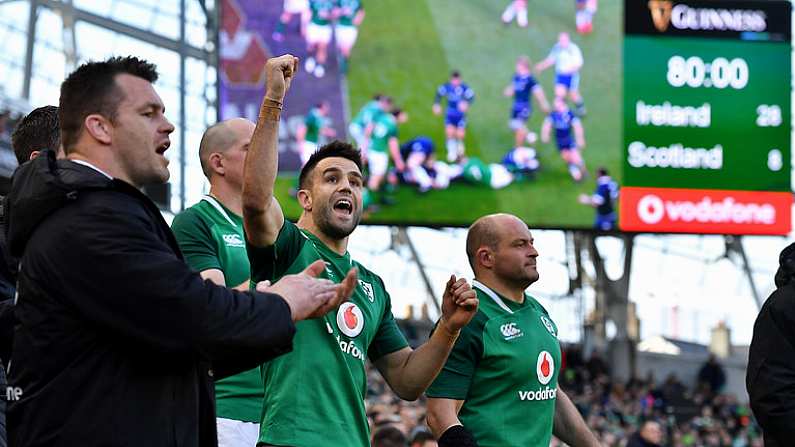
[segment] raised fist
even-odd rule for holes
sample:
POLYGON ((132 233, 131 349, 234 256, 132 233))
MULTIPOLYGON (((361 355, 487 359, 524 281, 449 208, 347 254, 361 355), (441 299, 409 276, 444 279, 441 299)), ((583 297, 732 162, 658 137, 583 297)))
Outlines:
POLYGON ((267 77, 266 86, 266 98, 282 102, 289 88, 298 68, 298 58, 289 54, 284 55, 268 59, 266 63, 266 73, 267 77))

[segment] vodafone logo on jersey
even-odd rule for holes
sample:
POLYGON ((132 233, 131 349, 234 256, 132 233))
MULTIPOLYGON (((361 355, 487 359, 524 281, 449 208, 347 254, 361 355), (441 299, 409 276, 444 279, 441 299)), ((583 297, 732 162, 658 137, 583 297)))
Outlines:
POLYGON ((547 385, 551 380, 555 371, 554 360, 551 354, 547 351, 540 351, 537 362, 537 375, 539 382, 543 385, 547 385))
POLYGON ((782 235, 791 231, 791 218, 792 194, 787 192, 762 192, 629 187, 623 187, 620 202, 620 228, 625 231, 675 232, 782 235))
POLYGON ((358 336, 362 331, 364 324, 364 317, 362 312, 356 304, 349 302, 347 302, 342 304, 338 310, 336 320, 339 330, 345 335, 352 338, 358 336))

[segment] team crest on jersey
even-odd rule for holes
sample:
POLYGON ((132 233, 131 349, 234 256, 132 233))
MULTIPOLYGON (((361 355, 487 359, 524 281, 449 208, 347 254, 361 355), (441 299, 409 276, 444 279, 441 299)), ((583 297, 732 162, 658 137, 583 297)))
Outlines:
POLYGON ((548 384, 551 380, 553 376, 555 368, 553 356, 549 352, 544 350, 540 352, 538 357, 537 364, 537 375, 539 382, 543 385, 548 384))
POLYGON ((557 337, 557 334, 554 326, 552 322, 547 316, 541 314, 540 318, 541 322, 551 335, 557 337))
POLYGON ((358 336, 362 331, 364 324, 364 316, 361 310, 355 303, 347 302, 341 305, 338 310, 336 320, 339 330, 345 335, 352 338, 358 336))
POLYGON ((360 285, 371 303, 374 302, 375 297, 374 296, 374 290, 372 284, 365 282, 361 280, 358 280, 359 285, 360 285))

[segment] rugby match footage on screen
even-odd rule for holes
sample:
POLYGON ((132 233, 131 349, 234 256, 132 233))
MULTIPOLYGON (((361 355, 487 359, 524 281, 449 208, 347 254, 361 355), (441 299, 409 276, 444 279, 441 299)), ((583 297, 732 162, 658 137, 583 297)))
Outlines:
POLYGON ((301 214, 295 197, 299 169, 317 147, 334 139, 349 141, 362 150, 365 166, 364 223, 464 227, 481 215, 496 212, 514 213, 536 228, 775 234, 789 231, 790 181, 790 8, 785 1, 638 1, 416 0, 222 0, 219 39, 219 119, 243 116, 255 121, 264 89, 264 60, 288 52, 300 57, 300 70, 287 97, 280 130, 280 159, 276 193, 289 219, 301 214))

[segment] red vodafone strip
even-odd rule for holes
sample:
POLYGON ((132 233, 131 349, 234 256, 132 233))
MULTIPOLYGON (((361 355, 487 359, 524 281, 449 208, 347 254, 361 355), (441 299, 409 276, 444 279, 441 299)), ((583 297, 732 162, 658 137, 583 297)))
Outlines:
POLYGON ((623 187, 620 194, 620 229, 624 231, 738 234, 785 235, 791 231, 791 220, 793 196, 790 192, 758 192, 742 191, 623 187))

